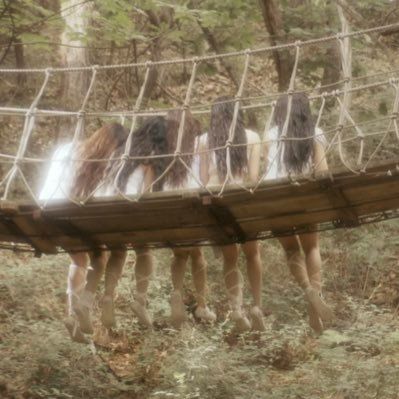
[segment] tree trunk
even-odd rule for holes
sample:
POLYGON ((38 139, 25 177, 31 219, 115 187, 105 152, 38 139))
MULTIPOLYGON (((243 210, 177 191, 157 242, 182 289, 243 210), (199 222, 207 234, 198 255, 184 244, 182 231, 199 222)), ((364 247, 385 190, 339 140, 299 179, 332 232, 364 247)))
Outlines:
MULTIPOLYGON (((25 63, 24 50, 22 42, 19 38, 15 38, 14 41, 14 48, 15 56, 16 68, 19 69, 24 69, 25 67, 25 63)), ((22 73, 18 73, 17 76, 17 91, 18 93, 22 93, 26 82, 26 74, 22 73)))
MULTIPOLYGON (((265 26, 270 36, 270 44, 273 46, 279 44, 277 39, 285 36, 283 27, 283 23, 281 13, 275 0, 259 0, 260 5, 265 26)), ((279 91, 285 91, 288 87, 290 79, 293 62, 292 58, 288 50, 275 50, 273 53, 273 57, 278 77, 278 87, 279 91)))
MULTIPOLYGON (((64 0, 61 5, 63 9, 69 9, 64 13, 62 13, 65 23, 64 31, 61 36, 61 43, 67 45, 60 48, 62 63, 65 67, 76 67, 87 66, 89 63, 88 56, 88 52, 80 38, 71 38, 71 34, 79 34, 84 35, 87 30, 88 20, 87 20, 89 4, 82 4, 82 0, 64 0), (75 4, 76 8, 71 9, 75 4), (78 46, 76 47, 68 47, 70 46, 78 46)), ((61 97, 63 101, 63 107, 65 110, 78 111, 87 92, 89 81, 90 73, 86 72, 64 72, 62 79, 62 90, 61 97)), ((67 131, 70 138, 73 133, 76 122, 76 118, 60 118, 59 131, 67 131)))
MULTIPOLYGON (((328 44, 325 55, 325 64, 321 84, 323 86, 332 84, 336 82, 340 79, 341 73, 341 53, 338 41, 333 41, 328 44)), ((333 0, 329 0, 326 5, 325 18, 325 23, 327 27, 331 27, 331 21, 336 19, 331 17, 336 13, 336 9, 333 3, 333 0)), ((321 91, 330 91, 336 89, 338 85, 333 85, 325 89, 321 89, 321 91)))

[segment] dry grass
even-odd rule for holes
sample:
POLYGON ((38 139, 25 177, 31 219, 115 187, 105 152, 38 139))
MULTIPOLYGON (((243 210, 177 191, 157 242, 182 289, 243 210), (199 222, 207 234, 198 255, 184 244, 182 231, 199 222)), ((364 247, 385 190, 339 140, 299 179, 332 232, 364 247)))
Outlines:
MULTIPOLYGON (((131 311, 132 297, 133 253, 130 258, 120 285, 118 301, 118 328, 109 335, 97 324, 93 347, 71 343, 62 324, 65 299, 65 283, 68 261, 67 256, 33 258, 29 255, 3 253, 0 275, 0 397, 9 398, 290 398, 398 398, 399 356, 399 326, 394 303, 377 306, 371 303, 377 291, 383 293, 385 279, 397 268, 399 248, 397 238, 398 222, 392 222, 350 230, 342 230, 323 234, 322 244, 325 275, 325 293, 328 300, 335 307, 337 322, 318 339, 311 333, 306 322, 305 307, 300 291, 289 277, 279 245, 273 240, 263 242, 264 278, 264 311, 267 316, 268 328, 264 334, 250 334, 238 337, 232 334, 230 322, 225 319, 227 307, 221 272, 221 264, 213 259, 211 251, 206 250, 209 267, 210 301, 218 316, 218 323, 211 327, 198 324, 191 320, 181 331, 173 331, 168 324, 170 283, 169 269, 170 250, 157 251, 158 268, 150 292, 150 306, 156 321, 154 331, 141 330, 131 311)), ((185 298, 189 311, 192 307, 191 281, 187 279, 185 298)), ((250 301, 246 288, 245 302, 250 301)))

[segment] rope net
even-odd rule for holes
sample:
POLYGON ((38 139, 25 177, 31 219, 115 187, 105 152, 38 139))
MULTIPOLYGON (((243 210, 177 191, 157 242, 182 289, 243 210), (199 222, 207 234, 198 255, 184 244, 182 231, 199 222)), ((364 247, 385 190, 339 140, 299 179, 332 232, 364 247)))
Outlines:
MULTIPOLYGON (((382 32, 399 26, 395 24, 350 33, 348 26, 344 24, 342 32, 332 36, 264 48, 191 58, 127 64, 65 68, 0 69, 0 77, 6 78, 13 74, 26 74, 40 80, 39 88, 30 104, 16 107, 7 104, 0 106, 0 115, 8 121, 8 126, 15 141, 0 153, 1 178, 0 193, 3 204, 16 200, 30 200, 42 211, 50 210, 54 203, 51 199, 41 200, 38 195, 55 147, 62 140, 70 142, 72 149, 62 167, 66 170, 83 161, 113 165, 114 172, 111 183, 104 178, 88 195, 74 197, 68 189, 63 192, 66 201, 82 207, 95 197, 100 196, 105 184, 112 185, 114 197, 130 203, 136 203, 147 197, 157 184, 165 178, 175 164, 180 164, 198 187, 195 191, 204 191, 212 198, 221 198, 232 189, 245 191, 253 195, 264 187, 267 175, 278 161, 283 143, 293 140, 307 140, 307 138, 289 138, 287 134, 293 95, 304 92, 308 95, 316 120, 316 128, 322 127, 326 141, 324 158, 311 165, 306 174, 288 174, 287 181, 295 187, 317 178, 319 164, 326 158, 332 175, 338 167, 358 176, 366 174, 371 167, 383 163, 395 164, 399 161, 398 146, 399 68, 353 77, 352 72, 352 41, 359 40, 370 34, 382 32), (209 118, 214 102, 203 102, 201 93, 196 87, 196 82, 204 80, 203 69, 221 59, 226 59, 242 65, 238 88, 233 97, 217 103, 234 103, 234 108, 228 138, 223 145, 215 148, 200 148, 187 152, 183 148, 186 118, 188 112, 201 121, 203 126, 209 126, 209 118), (99 111, 95 100, 99 76, 113 71, 143 69, 143 78, 139 93, 131 109, 123 110, 99 111), (174 150, 164 154, 131 155, 134 131, 149 117, 164 116, 171 111, 181 111, 174 150), (342 79, 329 85, 307 88, 299 77, 302 54, 335 42, 340 48, 342 79), (184 99, 178 107, 147 107, 142 105, 152 69, 172 68, 178 70, 183 67, 190 73, 184 99), (103 123, 117 120, 126 126, 129 132, 123 152, 104 158, 78 158, 76 150, 91 128, 99 120, 103 123), (290 49, 294 60, 288 90, 284 93, 260 90, 252 85, 251 80, 257 73, 259 58, 264 57, 269 63, 271 52, 290 49), (81 103, 76 105, 76 110, 55 109, 48 107, 49 97, 44 98, 50 86, 59 84, 61 75, 75 73, 90 74, 88 89, 81 103), (234 175, 232 164, 232 152, 234 148, 262 146, 262 150, 273 143, 277 145, 277 154, 273 160, 262 158, 256 182, 250 184, 234 175), (147 187, 137 194, 129 195, 117 184, 122 170, 130 163, 146 164, 152 159, 164 159, 165 168, 147 187), (191 157, 210 157, 219 151, 226 151, 226 175, 217 187, 206 186, 192 165, 186 161, 191 157), (236 144, 234 139, 240 112, 257 115, 260 143, 236 144), (286 119, 280 137, 271 139, 270 135, 276 102, 283 94, 288 96, 286 119), (388 110, 377 117, 357 114, 356 104, 365 104, 375 98, 383 98, 388 110), (75 128, 68 132, 57 132, 56 123, 65 118, 75 119, 75 128), (54 131, 50 138, 43 139, 41 129, 52 125, 54 131)), ((272 232, 259 232, 259 238, 273 236, 272 232)), ((64 175, 62 173, 58 185, 54 190, 61 189, 64 175)), ((386 169, 387 174, 393 173, 391 169, 386 169)), ((381 218, 389 218, 387 212, 381 218)))

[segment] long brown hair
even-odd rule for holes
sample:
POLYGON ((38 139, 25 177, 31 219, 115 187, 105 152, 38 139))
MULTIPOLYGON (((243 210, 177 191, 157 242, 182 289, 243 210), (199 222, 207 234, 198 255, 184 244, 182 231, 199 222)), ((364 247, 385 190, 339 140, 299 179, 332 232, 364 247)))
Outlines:
MULTIPOLYGON (((147 157, 153 155, 162 155, 167 154, 166 121, 164 117, 160 116, 156 116, 147 119, 142 126, 133 132, 129 156, 134 157, 147 157)), ((125 191, 129 177, 140 164, 150 165, 153 169, 155 178, 156 179, 165 171, 169 159, 161 157, 162 158, 135 159, 125 162, 116 185, 121 191, 125 191)), ((154 191, 159 191, 162 189, 163 179, 154 185, 154 191)), ((116 154, 122 155, 125 149, 123 145, 121 148, 117 149, 116 154)), ((114 171, 118 170, 118 165, 113 167, 114 171)))
POLYGON ((113 123, 104 125, 88 138, 79 145, 76 152, 76 158, 83 160, 78 162, 72 182, 71 194, 75 197, 83 197, 88 195, 93 192, 100 182, 104 177, 104 172, 107 166, 106 161, 101 161, 97 162, 88 160, 102 159, 105 160, 109 158, 116 148, 124 144, 127 138, 127 132, 123 126, 117 123, 113 123))
MULTIPOLYGON (((181 150, 182 153, 194 153, 195 138, 201 133, 201 126, 199 121, 193 118, 191 112, 187 110, 185 114, 184 127, 181 150)), ((167 131, 168 153, 171 154, 175 153, 178 136, 178 131, 183 111, 179 110, 168 111, 166 118, 167 126, 167 131)), ((180 162, 175 162, 165 178, 165 183, 167 183, 173 187, 183 186, 187 179, 188 172, 185 166, 180 162)), ((193 158, 192 154, 182 156, 183 161, 190 167, 193 158)))
MULTIPOLYGON (((304 93, 295 93, 292 97, 291 109, 286 136, 289 139, 295 139, 285 141, 284 145, 280 146, 279 162, 282 161, 287 172, 301 173, 311 157, 313 156, 314 148, 315 124, 312 116, 308 96, 304 93), (283 151, 283 155, 281 158, 281 151, 283 151)), ((278 128, 279 138, 282 134, 284 125, 287 116, 288 100, 288 96, 284 95, 277 100, 274 116, 274 123, 278 128)))
MULTIPOLYGON (((233 119, 234 109, 234 102, 224 102, 232 99, 228 97, 224 96, 216 99, 211 109, 211 116, 209 134, 209 147, 210 149, 224 146, 228 140, 230 128, 233 119)), ((237 147, 230 147, 231 161, 231 167, 233 176, 242 175, 247 168, 248 164, 247 154, 247 150, 245 145, 237 147)), ((236 122, 233 144, 247 144, 246 134, 243 121, 243 116, 240 110, 236 122)), ((218 176, 220 180, 224 180, 227 174, 226 153, 226 149, 215 150, 218 176)))

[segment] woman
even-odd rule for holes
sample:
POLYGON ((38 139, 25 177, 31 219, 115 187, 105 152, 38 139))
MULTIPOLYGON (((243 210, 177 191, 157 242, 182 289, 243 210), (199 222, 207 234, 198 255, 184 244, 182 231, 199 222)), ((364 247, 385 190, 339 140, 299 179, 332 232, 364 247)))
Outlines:
MULTIPOLYGON (((230 306, 232 311, 231 316, 237 331, 242 332, 251 329, 262 331, 266 328, 263 320, 261 295, 262 287, 262 266, 258 241, 251 241, 240 245, 246 257, 247 273, 253 298, 253 303, 250 313, 251 323, 242 310, 242 289, 240 283, 240 276, 238 265, 239 248, 236 244, 221 246, 224 263, 224 278, 229 298, 230 306)), ((209 153, 205 150, 223 147, 228 140, 234 112, 234 104, 229 97, 219 97, 212 106, 209 132, 202 135, 200 139, 201 161, 201 179, 205 185, 220 184, 224 182, 227 174, 226 149, 215 150, 209 153)), ((243 144, 239 146, 230 147, 231 171, 235 182, 240 183, 247 182, 256 182, 259 173, 260 153, 260 140, 258 134, 244 127, 242 112, 238 113, 233 144, 243 144)))
MULTIPOLYGON (((166 167, 166 160, 162 158, 151 158, 144 160, 131 159, 126 162, 120 161, 111 163, 105 173, 105 183, 102 195, 107 196, 116 194, 116 187, 127 195, 133 195, 141 193, 149 187, 162 173, 166 167), (113 181, 117 179, 115 188, 113 181)), ((133 132, 129 157, 143 157, 164 154, 167 148, 166 133, 166 125, 163 117, 154 117, 146 120, 140 128, 133 132)), ((147 292, 151 275, 153 271, 153 258, 149 250, 145 248, 135 248, 136 256, 135 272, 136 284, 136 294, 133 309, 140 323, 147 327, 152 327, 152 321, 147 309, 147 292)), ((114 303, 115 290, 121 275, 126 256, 126 250, 122 248, 118 250, 112 250, 108 262, 105 275, 105 290, 102 302, 102 322, 108 328, 115 326, 114 303)), ((90 317, 90 312, 94 299, 94 294, 102 275, 101 267, 94 267, 89 272, 87 278, 87 284, 82 296, 81 307, 81 312, 78 311, 80 326, 87 334, 92 332, 90 317)), ((111 158, 121 158, 125 150, 125 142, 121 144, 114 152, 111 158)), ((162 185, 162 181, 154 185, 157 189, 162 185)))
MULTIPOLYGON (((175 328, 179 328, 186 319, 185 307, 182 298, 184 278, 187 261, 191 257, 192 267, 192 277, 196 292, 197 307, 194 313, 195 317, 206 322, 214 322, 217 316, 207 307, 206 299, 207 265, 200 247, 191 247, 182 249, 173 248, 173 257, 171 268, 173 291, 171 298, 171 318, 172 324, 175 328)), ((182 156, 184 161, 192 171, 191 175, 187 169, 181 162, 177 161, 172 167, 166 176, 163 191, 171 190, 199 188, 199 156, 193 154, 197 144, 197 137, 201 130, 200 123, 194 119, 190 112, 186 110, 181 152, 184 154, 191 154, 182 156)), ((179 127, 182 116, 182 111, 169 111, 166 117, 168 149, 168 154, 174 154, 176 147, 179 127)))
MULTIPOLYGON (((307 174, 312 172, 313 166, 317 166, 317 171, 327 170, 328 166, 326 160, 324 150, 325 137, 320 129, 315 127, 314 121, 312 116, 308 97, 303 93, 299 93, 292 96, 291 110, 285 137, 287 140, 281 141, 285 122, 287 117, 288 96, 280 97, 276 104, 272 127, 268 133, 267 158, 267 170, 266 179, 274 179, 294 175, 307 174)), ((323 301, 321 297, 321 259, 319 245, 319 236, 317 232, 278 238, 285 251, 289 268, 296 281, 304 291, 308 304, 309 324, 317 332, 323 332, 323 321, 329 321, 334 317, 331 310, 323 301), (301 247, 305 255, 305 260, 303 260, 301 253, 301 247)))
MULTIPOLYGON (((59 147, 52 158, 45 183, 39 195, 39 199, 46 202, 53 200, 70 198, 75 199, 85 197, 92 193, 100 184, 104 178, 107 162, 94 162, 89 160, 98 159, 107 160, 116 149, 125 143, 128 134, 121 125, 115 123, 105 125, 88 138, 74 147, 72 142, 59 147)), ((99 253, 93 254, 86 252, 69 253, 72 262, 69 267, 67 286, 68 302, 68 317, 65 322, 67 328, 73 339, 79 342, 87 342, 79 323, 82 319, 82 313, 81 296, 85 286, 89 257, 92 261, 93 271, 100 273, 105 267, 106 253, 100 249, 99 253)), ((111 251, 110 264, 110 271, 117 262, 119 267, 119 263, 124 262, 126 255, 111 251)), ((83 330, 91 330, 87 325, 83 325, 83 330)))

